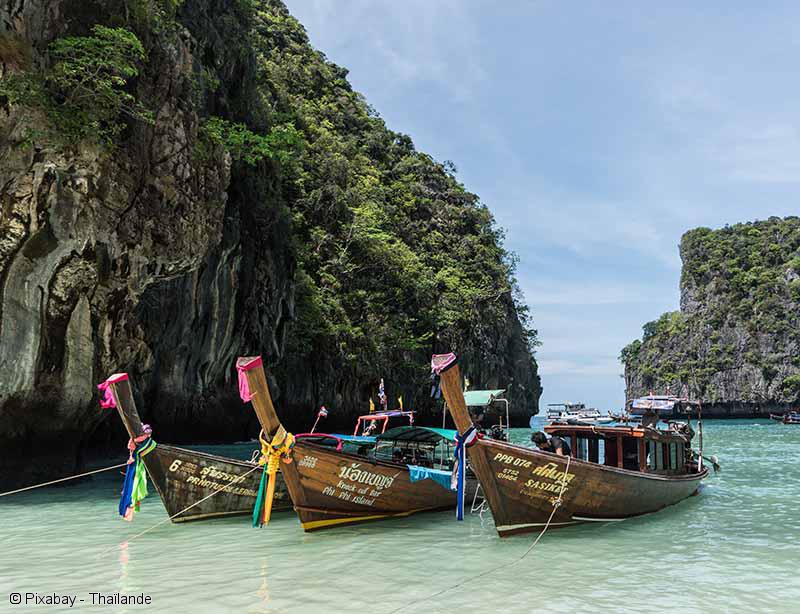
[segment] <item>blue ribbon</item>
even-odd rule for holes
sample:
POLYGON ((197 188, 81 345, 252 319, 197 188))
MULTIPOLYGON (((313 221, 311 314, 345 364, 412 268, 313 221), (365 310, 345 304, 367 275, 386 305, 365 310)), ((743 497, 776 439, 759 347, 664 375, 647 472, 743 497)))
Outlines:
POLYGON ((476 426, 472 425, 462 434, 456 434, 455 439, 456 443, 455 454, 457 465, 457 503, 456 514, 458 522, 463 520, 464 491, 466 456, 465 451, 466 447, 466 443, 476 430, 476 426))
POLYGON ((150 437, 139 444, 135 449, 132 455, 134 460, 127 465, 125 478, 118 509, 120 516, 125 517, 127 509, 130 507, 132 500, 132 493, 134 481, 139 460, 142 452, 148 453, 155 447, 155 443, 150 437))

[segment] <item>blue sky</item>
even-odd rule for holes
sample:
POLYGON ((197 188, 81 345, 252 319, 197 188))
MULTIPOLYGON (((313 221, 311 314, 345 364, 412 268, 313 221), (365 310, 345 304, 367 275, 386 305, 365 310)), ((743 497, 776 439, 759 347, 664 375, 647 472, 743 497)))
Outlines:
POLYGON ((306 26, 313 45, 350 71, 349 79, 394 130, 410 134, 420 150, 457 165, 459 179, 492 210, 499 225, 507 229, 507 247, 520 255, 519 280, 532 311, 542 344, 537 353, 544 389, 542 403, 581 400, 604 409, 620 407, 624 399, 618 350, 641 333, 642 324, 678 307, 680 266, 678 247, 681 234, 691 228, 798 214, 797 199, 800 182, 800 81, 797 68, 800 55, 800 5, 789 3, 683 3, 443 0, 288 0, 289 9, 306 26))

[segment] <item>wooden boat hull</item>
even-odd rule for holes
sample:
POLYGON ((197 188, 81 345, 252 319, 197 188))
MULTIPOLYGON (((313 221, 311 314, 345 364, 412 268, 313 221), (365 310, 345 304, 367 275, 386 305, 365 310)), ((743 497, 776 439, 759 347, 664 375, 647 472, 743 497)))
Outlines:
MULTIPOLYGON (((586 522, 605 522, 621 520, 654 512, 685 499, 696 492, 700 483, 708 474, 708 469, 696 473, 671 475, 634 471, 571 458, 498 441, 483 439, 466 448, 470 464, 480 483, 493 515, 500 537, 540 530, 545 526, 560 527, 586 522)), ((435 355, 431 361, 434 373, 440 377, 440 386, 450 412, 458 429, 465 437, 473 432, 473 425, 465 403, 458 364, 454 354, 435 355)))
POLYGON ((295 471, 295 478, 287 481, 287 486, 304 531, 315 531, 340 525, 455 508, 456 494, 430 480, 411 482, 408 466, 391 463, 373 462, 359 456, 330 451, 323 446, 299 442, 294 447, 292 469, 283 464, 283 472, 295 471))
MULTIPOLYGON (((158 443, 154 449, 142 457, 149 476, 173 522, 182 522, 217 517, 250 514, 253 510, 263 469, 255 463, 200 452, 158 443)), ((131 439, 140 441, 150 435, 150 429, 146 432, 138 413, 127 374, 117 374, 106 381, 120 417, 131 439)), ((275 504, 273 508, 289 510, 291 506, 282 476, 278 474, 276 483, 275 504)))
MULTIPOLYGON (((295 442, 290 454, 291 463, 281 462, 281 470, 290 496, 305 531, 316 531, 341 525, 455 508, 457 494, 429 479, 412 482, 407 465, 370 459, 299 439, 295 442)), ((272 434, 281 431, 282 427, 274 408, 260 356, 238 359, 237 368, 246 385, 249 397, 264 432, 272 434)))
POLYGON ((647 475, 627 470, 571 459, 568 473, 564 476, 567 458, 500 442, 481 440, 467 451, 473 466, 483 465, 489 468, 489 475, 479 476, 492 509, 498 533, 503 536, 539 530, 548 522, 561 489, 561 482, 566 479, 561 505, 555 510, 550 526, 559 527, 586 522, 602 522, 617 521, 654 512, 679 502, 695 493, 702 479, 707 476, 708 471, 684 476, 647 475))
MULTIPOLYGON (((252 514, 263 469, 257 464, 162 444, 158 444, 152 452, 143 457, 149 476, 173 522, 184 522, 209 518, 252 514)), ((282 476, 278 473, 273 510, 291 510, 292 506, 282 476)))

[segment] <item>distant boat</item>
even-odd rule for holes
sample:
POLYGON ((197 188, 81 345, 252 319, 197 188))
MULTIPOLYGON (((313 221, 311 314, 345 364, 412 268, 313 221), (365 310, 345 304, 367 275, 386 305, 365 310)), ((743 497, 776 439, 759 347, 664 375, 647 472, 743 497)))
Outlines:
POLYGON ((546 417, 548 421, 561 423, 590 425, 595 424, 607 424, 613 422, 614 418, 600 413, 600 411, 594 408, 588 408, 582 403, 562 403, 558 404, 548 404, 548 408, 546 417))
POLYGON ((800 412, 796 411, 792 411, 785 414, 770 414, 770 419, 786 424, 800 424, 800 412))

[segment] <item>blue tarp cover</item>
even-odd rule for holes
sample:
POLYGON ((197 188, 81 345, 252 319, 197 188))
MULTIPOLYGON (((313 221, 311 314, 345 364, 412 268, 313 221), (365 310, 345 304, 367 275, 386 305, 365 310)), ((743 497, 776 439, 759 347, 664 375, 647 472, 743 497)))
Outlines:
POLYGON ((415 482, 427 479, 432 479, 441 486, 448 490, 451 490, 451 482, 452 476, 451 472, 412 465, 407 465, 409 469, 411 482, 415 482))

